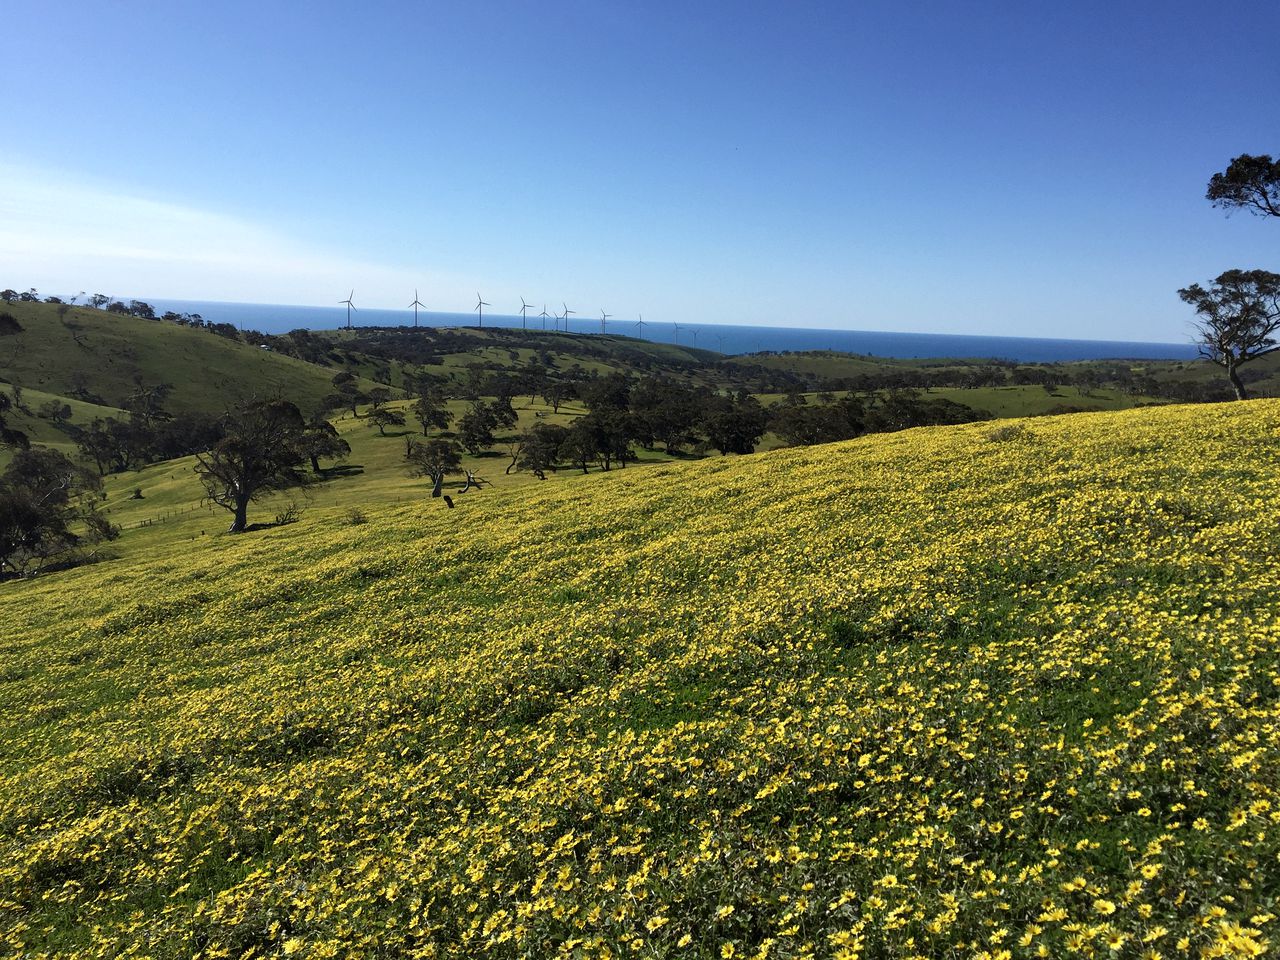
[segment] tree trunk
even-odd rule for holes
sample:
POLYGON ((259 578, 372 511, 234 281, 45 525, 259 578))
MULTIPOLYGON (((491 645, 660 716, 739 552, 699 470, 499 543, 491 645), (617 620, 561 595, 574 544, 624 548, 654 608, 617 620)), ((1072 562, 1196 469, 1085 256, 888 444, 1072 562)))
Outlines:
POLYGON ((442 472, 434 476, 434 484, 431 496, 434 498, 439 498, 442 494, 442 487, 444 479, 444 474, 442 472))
POLYGON ((228 532, 233 533, 243 532, 246 528, 247 524, 247 513, 248 499, 237 499, 235 504, 233 520, 228 532))
POLYGON ((1228 366, 1226 369, 1228 377, 1234 389, 1236 400, 1243 400, 1247 399, 1247 393, 1244 385, 1238 374, 1236 366, 1228 366))
POLYGON ((318 462, 318 457, 314 455, 310 455, 310 462, 314 473, 319 474, 321 471, 318 462))

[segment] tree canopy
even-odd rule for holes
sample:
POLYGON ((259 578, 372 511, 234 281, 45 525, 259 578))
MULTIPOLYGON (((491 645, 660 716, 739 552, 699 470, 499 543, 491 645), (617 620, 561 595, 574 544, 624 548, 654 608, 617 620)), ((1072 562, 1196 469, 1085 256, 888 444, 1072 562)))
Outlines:
POLYGON ((243 532, 247 527, 247 505, 269 492, 305 483, 305 475, 297 468, 309 457, 306 434, 307 426, 297 407, 289 401, 277 399, 266 401, 252 401, 231 411, 224 418, 225 436, 206 453, 197 455, 196 470, 210 500, 234 514, 228 532, 243 532))
POLYGON ((1269 155, 1252 155, 1244 154, 1233 159, 1225 172, 1215 173, 1209 181, 1206 197, 1216 206, 1231 211, 1244 208, 1255 215, 1280 217, 1280 160, 1273 161, 1269 155))

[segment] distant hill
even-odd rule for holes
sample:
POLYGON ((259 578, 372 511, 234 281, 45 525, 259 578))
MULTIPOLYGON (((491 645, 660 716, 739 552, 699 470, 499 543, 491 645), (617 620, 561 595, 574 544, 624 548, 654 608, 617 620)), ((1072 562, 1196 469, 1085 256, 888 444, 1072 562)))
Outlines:
POLYGON ((612 472, 460 497, 455 510, 429 499, 370 508, 359 523, 338 504, 309 511, 298 523, 237 537, 188 535, 123 560, 0 586, 0 939, 6 956, 766 957, 1273 956, 1280 869, 1280 493, 1280 402, 1266 400, 922 429, 825 446, 612 472))
POLYGON ((218 335, 207 330, 86 308, 60 309, 58 305, 38 303, 0 304, 0 312, 12 314, 24 329, 19 334, 0 337, 0 380, 57 395, 117 407, 135 390, 138 379, 149 386, 167 382, 174 386, 166 405, 172 412, 217 412, 242 399, 278 392, 307 409, 317 409, 322 398, 334 391, 330 381, 336 371, 218 335))

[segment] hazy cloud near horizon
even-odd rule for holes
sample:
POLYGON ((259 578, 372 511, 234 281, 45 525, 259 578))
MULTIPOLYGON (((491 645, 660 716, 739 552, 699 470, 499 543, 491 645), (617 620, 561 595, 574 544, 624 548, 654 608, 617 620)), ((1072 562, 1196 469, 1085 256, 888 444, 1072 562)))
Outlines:
POLYGON ((5 285, 33 286, 45 293, 105 292, 111 295, 201 300, 244 299, 227 291, 252 291, 258 302, 324 304, 331 295, 335 302, 352 287, 366 290, 409 289, 429 283, 464 288, 476 285, 474 278, 453 278, 428 271, 370 263, 318 248, 243 219, 15 165, 0 163, 0 260, 6 267, 5 285))

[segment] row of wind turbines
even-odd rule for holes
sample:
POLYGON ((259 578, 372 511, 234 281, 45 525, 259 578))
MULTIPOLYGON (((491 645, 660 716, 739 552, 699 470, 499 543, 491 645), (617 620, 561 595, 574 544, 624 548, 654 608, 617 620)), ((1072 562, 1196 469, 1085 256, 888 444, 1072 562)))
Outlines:
MULTIPOLYGON (((540 313, 534 314, 532 318, 541 320, 541 330, 546 331, 546 319, 553 319, 553 331, 560 331, 560 321, 564 321, 564 332, 569 332, 569 317, 578 314, 562 302, 563 313, 548 313, 545 302, 540 313)), ((347 307, 347 320, 346 329, 351 330, 351 314, 358 311, 353 302, 354 288, 348 297, 338 303, 347 307)), ((483 330, 483 307, 492 306, 477 293, 477 304, 472 308, 477 314, 478 322, 477 327, 483 330)), ((414 328, 419 327, 418 316, 419 309, 425 309, 426 305, 420 301, 418 290, 416 288, 414 299, 407 307, 414 310, 414 328)), ((518 311, 522 321, 522 329, 527 330, 528 313, 534 306, 521 297, 521 306, 518 311)), ((600 315, 600 334, 607 334, 607 325, 614 315, 609 314, 602 309, 600 315)), ((638 330, 640 339, 644 339, 644 329, 647 325, 640 313, 637 322, 631 325, 638 330)), ((672 343, 677 342, 680 330, 684 328, 672 322, 672 343)), ((698 332, 697 328, 690 328, 696 347, 698 332)), ((723 345, 723 336, 717 338, 723 345)))

